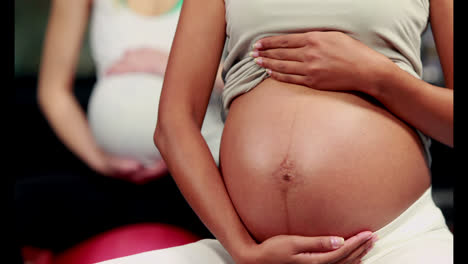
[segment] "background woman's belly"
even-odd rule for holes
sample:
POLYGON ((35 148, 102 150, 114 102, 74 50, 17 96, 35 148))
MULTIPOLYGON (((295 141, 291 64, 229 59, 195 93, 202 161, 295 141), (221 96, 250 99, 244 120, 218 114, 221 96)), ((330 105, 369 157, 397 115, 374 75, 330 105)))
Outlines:
POLYGON ((375 231, 394 219, 418 198, 430 186, 430 173, 425 161, 423 149, 417 134, 404 123, 379 106, 356 94, 340 92, 319 91, 297 85, 282 83, 267 78, 254 89, 233 101, 226 121, 221 143, 220 158, 222 172, 229 194, 238 213, 251 234, 259 241, 278 234, 315 235, 337 235, 348 237, 360 231, 367 230, 375 231))
POLYGON ((93 134, 98 144, 106 151, 112 154, 137 160, 148 166, 154 165, 155 161, 161 159, 160 154, 153 142, 153 134, 156 126, 160 94, 163 82, 163 78, 158 76, 144 73, 127 73, 129 74, 114 75, 100 79, 96 84, 93 90, 88 107, 88 117, 90 126, 93 134))

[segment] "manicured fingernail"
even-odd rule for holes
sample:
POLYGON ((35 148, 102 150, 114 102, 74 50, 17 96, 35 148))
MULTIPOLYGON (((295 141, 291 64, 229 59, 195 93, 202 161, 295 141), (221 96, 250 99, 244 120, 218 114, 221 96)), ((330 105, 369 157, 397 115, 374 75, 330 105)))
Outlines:
POLYGON ((251 51, 249 55, 250 55, 250 56, 255 58, 259 56, 259 52, 257 51, 251 51))
POLYGON ((263 63, 263 62, 262 58, 259 57, 254 59, 255 63, 261 66, 263 63))
POLYGON ((259 42, 258 42, 254 44, 253 47, 255 49, 260 49, 262 46, 263 45, 259 42))
POLYGON ((361 234, 360 234, 362 238, 366 240, 366 241, 372 238, 373 237, 373 233, 369 231, 367 231, 365 232, 361 234))
POLYGON ((267 74, 271 76, 272 70, 270 69, 266 69, 267 74))
POLYGON ((344 243, 344 238, 340 237, 333 237, 332 236, 331 241, 332 248, 336 249, 337 248, 341 247, 344 243))

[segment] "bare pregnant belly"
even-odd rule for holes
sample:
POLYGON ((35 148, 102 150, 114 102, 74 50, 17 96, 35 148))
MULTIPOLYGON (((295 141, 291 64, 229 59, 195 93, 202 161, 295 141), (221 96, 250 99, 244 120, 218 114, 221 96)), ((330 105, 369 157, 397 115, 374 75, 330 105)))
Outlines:
POLYGON ((260 242, 272 236, 282 234, 309 235, 337 235, 349 237, 363 230, 375 231, 392 221, 417 199, 430 185, 430 173, 425 161, 423 149, 417 134, 404 123, 384 109, 365 98, 352 93, 320 91, 296 85, 278 82, 271 79, 267 79, 254 89, 238 97, 232 102, 223 133, 220 154, 222 172, 228 192, 241 219, 254 238, 260 242))

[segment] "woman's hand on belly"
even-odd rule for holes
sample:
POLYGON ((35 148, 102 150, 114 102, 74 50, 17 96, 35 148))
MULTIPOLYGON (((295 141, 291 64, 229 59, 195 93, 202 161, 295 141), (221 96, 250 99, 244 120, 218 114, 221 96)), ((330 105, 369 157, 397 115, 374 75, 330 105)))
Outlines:
MULTIPOLYGON (((272 78, 283 82, 296 84, 320 90, 332 90, 336 91, 351 90, 365 93, 373 97, 383 104, 389 111, 427 135, 453 148, 453 75, 452 56, 447 55, 444 72, 447 73, 446 80, 449 89, 433 85, 410 74, 398 66, 386 57, 347 35, 336 31, 327 32, 310 32, 269 37, 259 40, 251 54, 260 66, 265 67, 272 78)), ((450 23, 446 23, 448 28, 439 32, 451 32, 450 23)), ((452 49, 442 50, 446 54, 452 54, 452 49)), ((450 8, 444 8, 449 15, 450 8)), ((453 46, 448 43, 447 47, 453 46)))
POLYGON ((337 264, 348 264, 359 263, 361 258, 371 249, 377 238, 372 232, 364 231, 344 241, 342 238, 329 236, 317 237, 294 236, 284 235, 280 235, 272 237, 264 241, 255 248, 250 255, 247 253, 248 256, 243 264, 257 263, 279 264, 284 263, 307 264, 305 263, 326 264, 332 263, 337 264))
POLYGON ((165 162, 162 159, 157 161, 151 166, 149 167, 141 167, 140 169, 133 173, 129 175, 129 178, 133 183, 138 184, 144 184, 167 174, 168 170, 165 162))
POLYGON ((316 89, 325 90, 354 90, 364 92, 363 88, 376 86, 379 76, 378 71, 390 61, 387 57, 373 50, 357 40, 341 32, 335 31, 320 32, 319 31, 291 34, 263 38, 254 45, 254 50, 250 53, 258 65, 264 67, 272 78, 280 81, 302 85, 316 89))
POLYGON ((126 158, 122 158, 111 154, 103 153, 100 164, 96 168, 97 171, 106 176, 111 177, 118 178, 124 180, 129 181, 136 184, 143 184, 167 174, 168 171, 165 163, 162 159, 155 162, 153 166, 149 167, 145 167, 139 162, 135 160, 126 158))
POLYGON ((164 75, 168 59, 168 54, 169 53, 152 48, 144 47, 140 48, 129 50, 106 71, 106 75, 121 74, 131 72, 139 72, 155 74, 164 75))

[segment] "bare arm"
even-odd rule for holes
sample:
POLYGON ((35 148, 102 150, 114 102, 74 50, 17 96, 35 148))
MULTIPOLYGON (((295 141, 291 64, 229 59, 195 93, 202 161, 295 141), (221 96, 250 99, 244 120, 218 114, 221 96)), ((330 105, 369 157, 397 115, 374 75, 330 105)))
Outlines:
POLYGON ((434 37, 438 53, 443 70, 445 80, 446 88, 432 85, 422 80, 417 79, 395 66, 388 66, 385 71, 381 82, 379 88, 369 91, 370 94, 374 96, 385 104, 389 110, 433 138, 449 146, 453 147, 453 0, 432 0, 430 7, 430 19, 434 37))
POLYGON ((176 33, 170 54, 159 104, 158 121, 154 136, 154 141, 166 162, 170 172, 184 197, 203 222, 232 256, 236 263, 242 264, 311 263, 353 263, 361 258, 363 253, 372 243, 372 232, 362 232, 346 241, 336 237, 275 236, 259 244, 254 241, 241 221, 230 199, 222 178, 208 147, 200 132, 210 95, 214 85, 225 38, 224 2, 220 0, 185 0, 182 9, 176 33), (328 251, 322 254, 309 254, 309 253, 328 251))
POLYGON ((220 0, 206 0, 200 1, 186 0, 183 5, 175 37, 173 42, 160 99, 158 119, 154 140, 179 188, 193 209, 209 229, 231 254, 246 245, 250 245, 255 243, 241 222, 229 198, 219 171, 201 134, 200 130, 216 75, 222 52, 225 36, 224 3, 220 0))
POLYGON ((51 4, 51 9, 45 39, 39 75, 38 94, 38 100, 40 108, 57 136, 70 150, 93 169, 107 175, 117 176, 122 173, 126 174, 136 171, 140 166, 137 162, 130 160, 125 160, 107 155, 98 147, 91 133, 85 114, 73 92, 73 83, 77 62, 80 52, 84 35, 88 21, 91 4, 91 0, 79 0, 75 1, 61 0, 53 0, 51 4))
POLYGON ((40 69, 39 76, 38 98, 40 107, 56 134, 71 151, 78 155, 81 159, 95 167, 99 167, 99 151, 94 142, 88 127, 84 112, 73 94, 73 83, 76 65, 80 51, 84 33, 86 29, 91 1, 79 1, 53 0, 51 4, 50 15, 46 33, 40 69))

